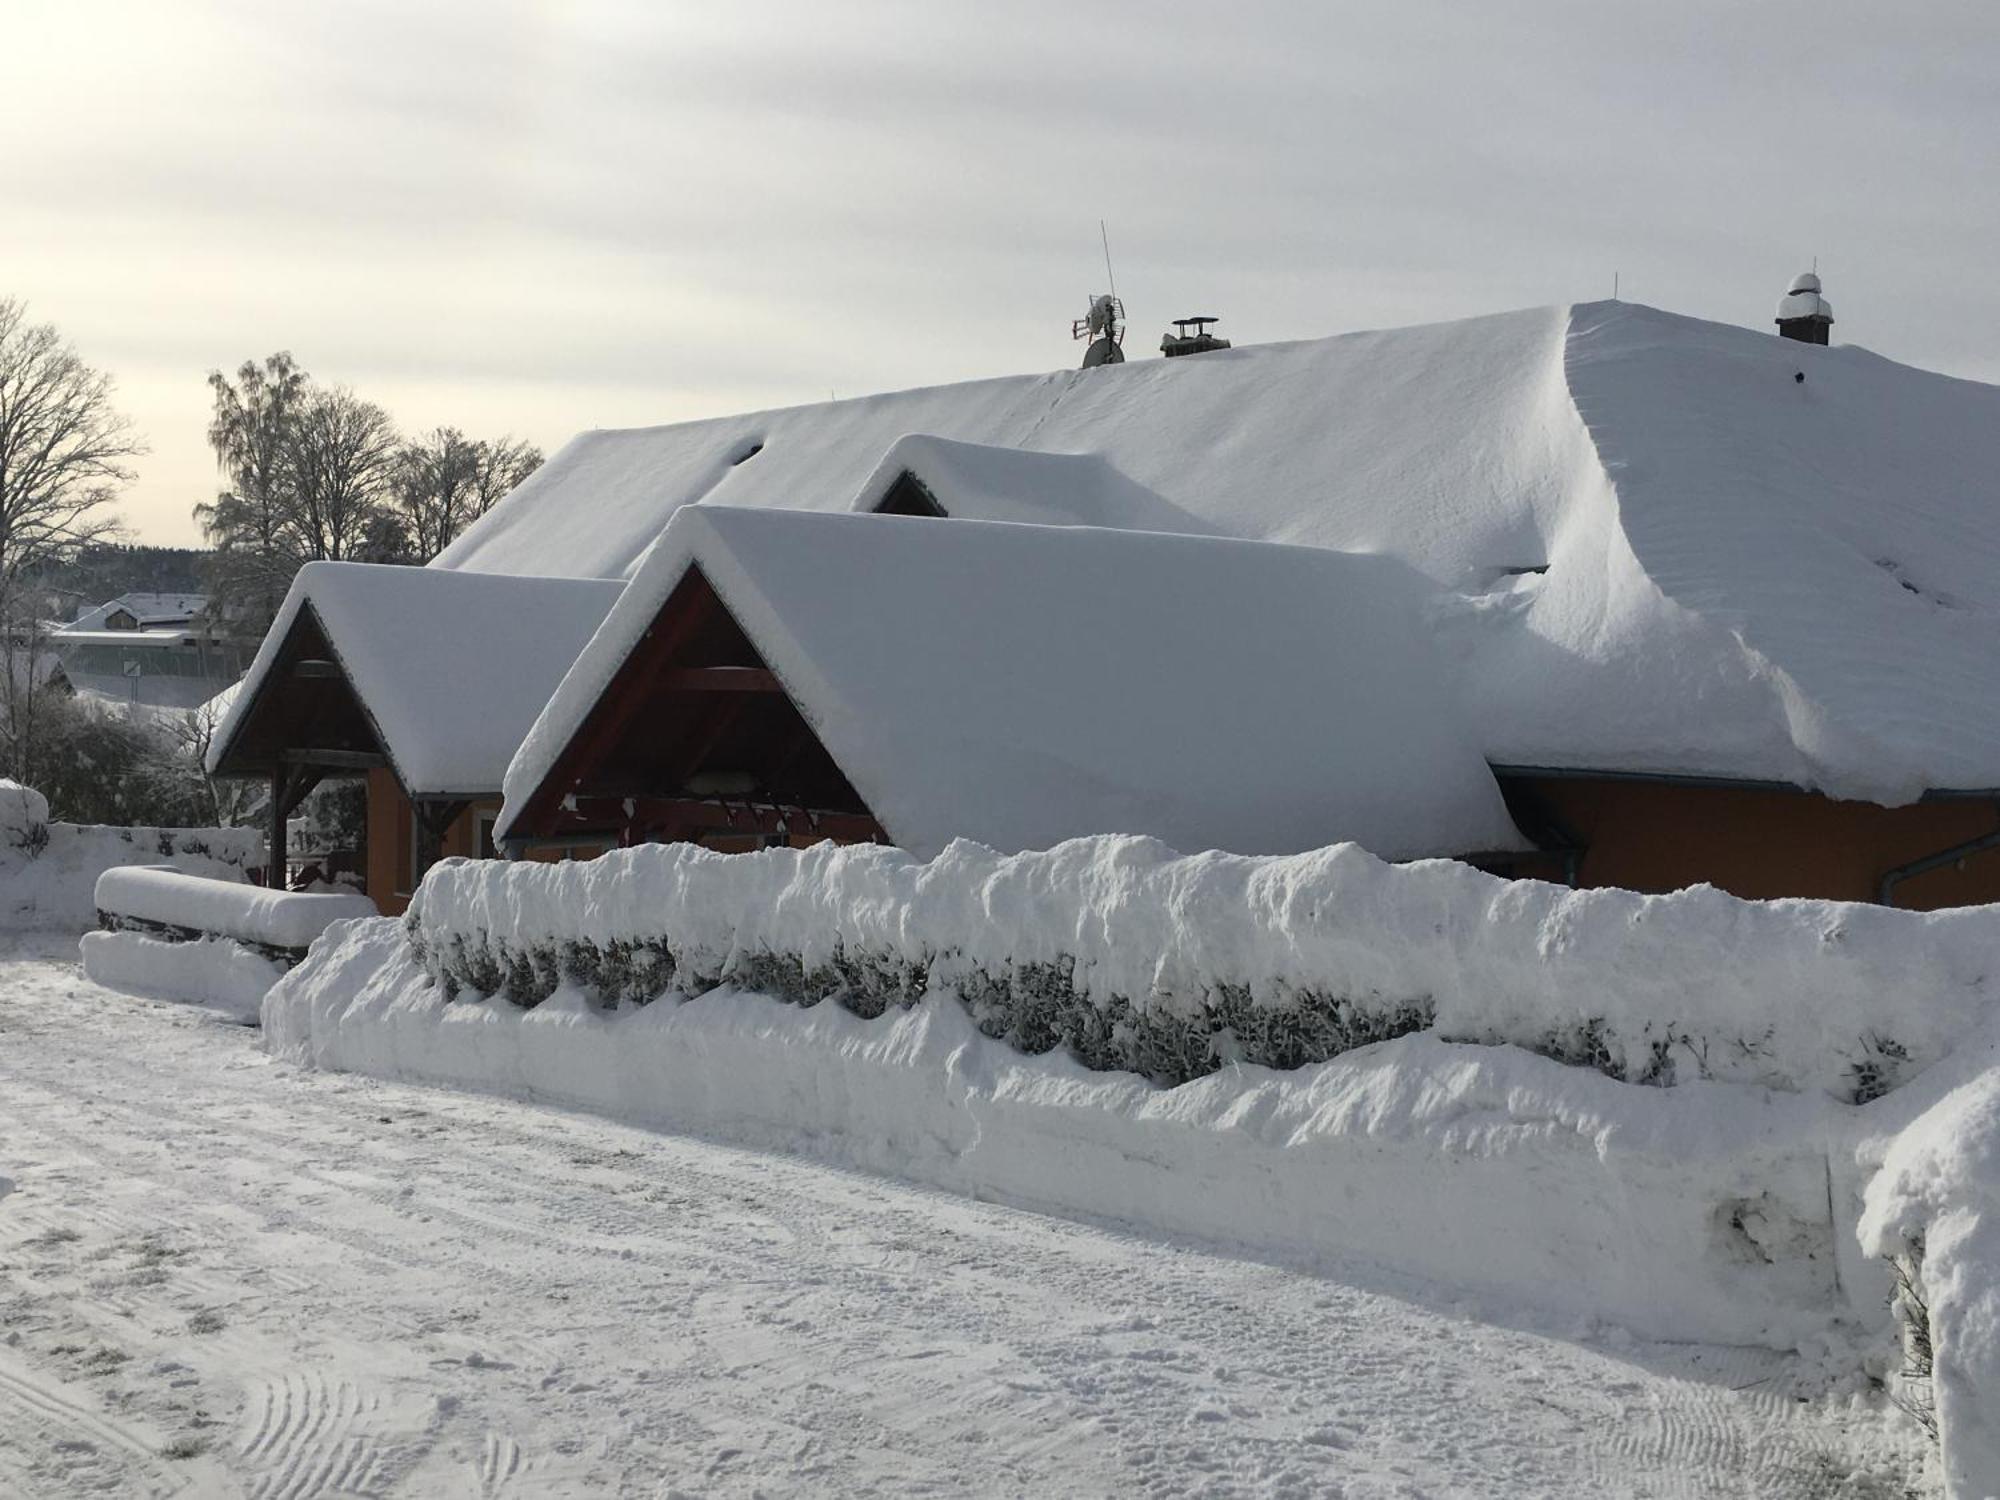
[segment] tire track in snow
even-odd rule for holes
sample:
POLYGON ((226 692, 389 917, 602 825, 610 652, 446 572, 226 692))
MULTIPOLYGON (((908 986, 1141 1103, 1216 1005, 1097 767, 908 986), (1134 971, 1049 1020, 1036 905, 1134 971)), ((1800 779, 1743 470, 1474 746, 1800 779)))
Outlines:
POLYGON ((238 1454, 264 1469, 251 1490, 252 1500, 305 1500, 331 1493, 366 1491, 379 1464, 379 1444, 354 1428, 382 1411, 382 1397, 341 1376, 330 1381, 320 1370, 307 1369, 262 1382, 260 1394, 251 1404, 255 1413, 249 1433, 238 1443, 238 1454))
MULTIPOLYGON (((167 1471, 158 1459, 156 1443, 102 1413, 89 1393, 75 1392, 64 1382, 9 1358, 0 1358, 0 1427, 12 1434, 24 1428, 39 1432, 54 1456, 50 1462, 69 1475, 84 1470, 92 1488, 126 1494, 173 1495, 185 1488, 186 1480, 167 1471), (114 1467, 117 1476, 89 1474, 107 1464, 114 1467)), ((12 1440, 0 1443, 0 1475, 4 1475, 10 1456, 18 1463, 24 1482, 41 1471, 31 1466, 26 1453, 12 1440)), ((23 1482, 13 1493, 34 1494, 45 1485, 23 1482)))

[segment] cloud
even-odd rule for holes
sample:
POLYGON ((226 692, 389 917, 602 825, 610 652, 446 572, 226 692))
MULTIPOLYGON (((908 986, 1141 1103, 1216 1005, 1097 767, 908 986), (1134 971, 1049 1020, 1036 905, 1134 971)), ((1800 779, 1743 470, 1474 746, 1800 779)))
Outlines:
POLYGON ((1106 218, 1138 348, 1182 311, 1219 311, 1239 341, 1308 335, 1608 294, 1614 269, 1630 297, 1760 325, 1784 279, 1818 253, 1847 336, 1914 363, 1990 374, 1996 294, 1985 266, 2000 216, 1990 194, 2000 103, 1983 66, 2000 41, 2000 8, 1973 0, 1908 13, 1855 0, 1601 4, 1599 0, 1493 0, 1461 7, 1344 3, 939 5, 873 1, 701 4, 353 0, 340 6, 27 0, 0 65, 0 119, 17 147, 0 160, 7 224, 6 292, 26 296, 131 388, 155 449, 129 506, 143 531, 186 537, 186 494, 211 482, 199 432, 205 370, 287 346, 318 373, 394 398, 406 426, 533 413, 539 442, 606 420, 655 419, 1069 363, 1067 321, 1103 279, 1096 220, 1106 218))

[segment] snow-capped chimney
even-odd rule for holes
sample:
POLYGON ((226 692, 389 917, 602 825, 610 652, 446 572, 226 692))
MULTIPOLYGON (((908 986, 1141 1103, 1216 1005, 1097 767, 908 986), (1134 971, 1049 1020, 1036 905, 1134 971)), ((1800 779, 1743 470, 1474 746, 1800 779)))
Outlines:
POLYGON ((1805 272, 1793 278, 1786 295, 1780 299, 1777 310, 1776 325, 1782 338, 1819 345, 1828 345, 1830 329, 1834 321, 1831 305, 1822 295, 1820 278, 1813 272, 1805 272))

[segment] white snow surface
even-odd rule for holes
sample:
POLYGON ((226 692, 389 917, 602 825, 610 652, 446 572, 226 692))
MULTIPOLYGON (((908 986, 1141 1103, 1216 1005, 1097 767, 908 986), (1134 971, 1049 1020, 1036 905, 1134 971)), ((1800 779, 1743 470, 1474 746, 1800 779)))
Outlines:
POLYGON ((525 577, 352 563, 312 562, 300 569, 256 658, 212 738, 209 767, 219 764, 250 712, 296 617, 308 608, 318 616, 337 659, 378 729, 384 751, 409 795, 480 794, 497 791, 509 758, 557 683, 621 591, 620 583, 564 577, 525 577))
POLYGON ((1934 1396, 1948 1489, 1954 1500, 1980 1500, 2000 1493, 2000 1029, 1992 1029, 1984 1046, 1968 1047, 1962 1063, 1906 1101, 1883 1100, 1907 1120, 1875 1151, 1881 1166, 1869 1181, 1859 1233, 1866 1250, 1877 1256, 1907 1255, 1920 1246, 1914 1260, 1929 1318, 1934 1360, 1934 1396))
POLYGON ((84 973, 98 986, 132 995, 207 1006, 242 1024, 258 1025, 263 998, 285 971, 284 965, 226 937, 183 942, 163 941, 131 931, 100 931, 83 934, 78 948, 84 973))
MULTIPOLYGON (((108 995, 52 954, 0 952, 0 1241, 8 1338, 0 1347, 0 1493, 54 1497, 248 1494, 293 1499, 641 1495, 1130 1495, 1411 1497, 1896 1497, 1927 1492, 1919 1441, 1829 1358, 1636 1340, 1615 1327, 1559 1320, 1346 1264, 1311 1273, 1107 1225, 1075 1224, 814 1163, 812 1137, 785 1140, 786 1156, 664 1135, 534 1105, 298 1069, 200 1010, 108 995)), ((1588 1156, 1545 1127, 1551 1160, 1588 1156)))
POLYGON ((176 868, 218 883, 242 883, 246 869, 264 859, 263 837, 254 829, 171 829, 81 825, 48 821, 48 801, 36 790, 0 778, 0 930, 45 929, 82 933, 97 926, 96 884, 103 873, 114 868, 169 863, 176 868))
POLYGON ((587 433, 575 439, 440 557, 440 569, 630 576, 672 513, 689 504, 840 510, 869 505, 902 466, 930 476, 974 515, 1179 529, 1393 556, 1430 579, 1483 749, 1495 762, 1787 780, 1842 796, 1901 803, 1933 788, 2000 788, 2000 389, 1902 366, 1854 347, 1824 349, 1615 301, 917 391, 651 429, 587 433))
POLYGON ((1075 835, 1149 833, 1185 848, 1283 854, 1353 839, 1391 858, 1524 848, 1416 613, 1421 580, 1392 558, 1154 533, 699 506, 679 512, 537 720, 507 773, 501 837, 690 568, 706 577, 895 843, 928 856, 959 835, 1009 850, 1044 848, 1075 835))
POLYGON ((361 893, 294 892, 204 878, 167 868, 136 867, 108 870, 95 884, 95 905, 99 911, 283 948, 304 949, 333 921, 378 915, 373 902, 361 893))
POLYGON ((1990 979, 2000 906, 1921 913, 1826 901, 1747 902, 1705 885, 1661 896, 1501 879, 1449 860, 1392 866, 1353 844, 1281 858, 1179 856, 1156 840, 1095 837, 1012 857, 961 841, 928 863, 891 848, 825 846, 724 855, 685 845, 649 845, 574 864, 449 860, 429 871, 407 914, 411 932, 436 955, 459 945, 519 957, 581 944, 666 943, 684 975, 726 975, 739 954, 783 954, 819 970, 845 954, 889 956, 923 969, 937 987, 976 971, 1001 977, 1026 966, 1074 964, 1073 985, 1092 999, 1186 1014, 1220 986, 1243 986, 1256 1004, 1287 1008, 1307 991, 1370 1007, 1422 1003, 1444 1038, 1541 1046, 1591 1031, 1605 1060, 1627 1076, 1646 1076, 1658 1050, 1668 1079, 1710 1078, 1853 1098, 1858 1073, 1878 1069, 1890 1085, 1942 1060, 1997 1018, 1990 979))

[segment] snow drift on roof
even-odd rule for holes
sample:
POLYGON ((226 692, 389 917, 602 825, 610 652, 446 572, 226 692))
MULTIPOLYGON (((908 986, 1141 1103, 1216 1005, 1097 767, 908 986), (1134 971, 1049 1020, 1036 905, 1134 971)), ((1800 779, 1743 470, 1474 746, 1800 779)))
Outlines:
POLYGON ((350 563, 313 562, 301 569, 212 742, 208 765, 217 766, 254 709, 260 689, 300 611, 309 608, 318 616, 339 663, 380 733, 384 749, 405 789, 413 795, 489 793, 498 789, 509 758, 555 686, 623 588, 618 582, 528 577, 350 563))
POLYGON ((698 566, 896 844, 927 856, 959 835, 1005 850, 1040 848, 1088 832, 1148 832, 1185 851, 1292 852, 1350 839, 1391 858, 1523 847, 1414 615, 1421 582, 1394 561, 1319 550, 1097 529, 701 507, 679 512, 555 695, 509 768, 499 831, 506 829, 688 569, 698 566))
POLYGON ((440 559, 452 568, 627 574, 670 514, 686 503, 835 510, 864 505, 905 466, 956 492, 969 514, 1190 531, 1391 555, 1426 576, 1484 748, 1495 762, 1785 781, 1891 804, 1936 788, 2000 788, 2000 388, 1915 371, 1854 348, 1820 348, 1617 302, 887 395, 677 426, 579 436, 440 559))

